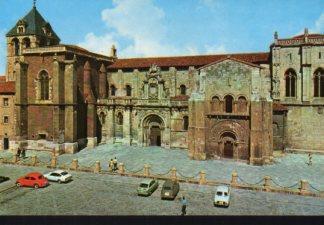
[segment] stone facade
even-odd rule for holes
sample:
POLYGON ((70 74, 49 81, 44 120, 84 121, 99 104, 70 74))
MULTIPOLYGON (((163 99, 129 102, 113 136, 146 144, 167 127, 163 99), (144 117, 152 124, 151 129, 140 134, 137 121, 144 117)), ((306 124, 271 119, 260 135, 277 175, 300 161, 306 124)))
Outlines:
POLYGON ((324 36, 306 34, 288 39, 278 39, 277 33, 268 53, 248 53, 236 54, 145 58, 118 59, 115 47, 111 47, 110 56, 99 55, 76 46, 58 44, 60 40, 50 26, 34 7, 7 35, 8 45, 7 80, 15 80, 14 133, 14 149, 20 144, 34 149, 46 149, 72 153, 87 146, 91 149, 99 143, 120 143, 125 145, 152 146, 161 146, 165 148, 179 148, 188 149, 189 158, 201 160, 223 158, 231 158, 259 165, 272 162, 273 148, 277 150, 287 148, 324 150, 321 125, 324 102, 324 74, 322 79, 324 52, 324 36), (33 30, 20 29, 25 24, 39 21, 33 30))
POLYGON ((13 82, 7 82, 6 79, 1 79, 0 82, 0 150, 7 149, 9 149, 13 146, 9 143, 12 142, 11 138, 14 137, 15 133, 15 115, 14 111, 15 107, 14 108, 15 102, 15 83, 13 82))
POLYGON ((324 116, 323 112, 324 102, 324 35, 316 34, 309 34, 306 28, 304 34, 290 39, 279 39, 275 33, 275 42, 270 46, 271 54, 271 64, 273 89, 272 91, 274 100, 288 107, 288 111, 285 125, 286 134, 284 139, 285 147, 293 149, 324 151, 324 139, 322 138, 324 134, 323 125, 324 116))

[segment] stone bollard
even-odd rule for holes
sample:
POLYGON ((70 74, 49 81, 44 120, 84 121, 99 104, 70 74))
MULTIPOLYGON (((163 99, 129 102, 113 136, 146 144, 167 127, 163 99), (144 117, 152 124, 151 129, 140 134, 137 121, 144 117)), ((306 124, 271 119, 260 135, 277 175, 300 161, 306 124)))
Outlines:
POLYGON ((31 157, 32 165, 32 166, 36 166, 37 162, 37 157, 38 156, 34 155, 31 157))
POLYGON ((57 165, 57 157, 53 155, 51 159, 51 164, 49 165, 53 168, 55 168, 57 165))
POLYGON ((120 174, 124 174, 125 172, 125 167, 123 163, 119 163, 118 169, 118 173, 120 174))
POLYGON ((78 168, 78 159, 73 159, 72 162, 71 169, 73 170, 77 170, 78 168))
POLYGON ((270 187, 270 183, 271 177, 269 176, 265 176, 264 179, 264 185, 263 183, 264 188, 269 189, 270 187))
POLYGON ((204 171, 200 171, 199 176, 199 184, 202 185, 207 183, 206 180, 206 172, 204 171))
POLYGON ((97 161, 95 162, 94 173, 100 173, 101 171, 100 161, 97 161))
POLYGON ((231 185, 234 186, 238 184, 238 175, 236 171, 234 171, 232 172, 231 185))
POLYGON ((150 176, 150 168, 151 166, 147 164, 145 164, 144 167, 144 176, 150 176))
POLYGON ((177 180, 177 170, 174 166, 171 170, 171 179, 173 180, 177 180))
POLYGON ((18 161, 18 156, 16 155, 14 155, 12 161, 12 163, 17 163, 18 161))
POLYGON ((308 181, 304 180, 301 180, 300 183, 300 193, 302 194, 309 193, 309 185, 308 181))

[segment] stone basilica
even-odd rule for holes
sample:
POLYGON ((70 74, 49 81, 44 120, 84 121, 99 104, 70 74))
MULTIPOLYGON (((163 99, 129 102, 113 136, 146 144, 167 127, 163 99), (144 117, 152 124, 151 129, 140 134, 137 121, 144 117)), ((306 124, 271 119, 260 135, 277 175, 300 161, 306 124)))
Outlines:
POLYGON ((125 145, 150 146, 161 146, 165 148, 182 148, 188 151, 189 158, 201 160, 209 159, 230 158, 260 165, 272 162, 273 150, 290 149, 300 151, 324 151, 324 34, 308 34, 307 28, 303 35, 280 40, 276 32, 269 52, 210 55, 121 59, 117 58, 117 51, 113 45, 109 56, 93 53, 77 46, 60 44, 60 39, 34 6, 26 16, 19 20, 7 34, 7 67, 5 81, 0 82, 0 98, 8 99, 7 95, 13 95, 11 107, 14 112, 5 116, 0 110, 2 132, 0 149, 17 149, 19 145, 31 149, 53 149, 60 153, 73 153, 85 147, 93 147, 101 143, 120 143, 125 145), (8 90, 8 83, 14 84, 12 90, 8 90))

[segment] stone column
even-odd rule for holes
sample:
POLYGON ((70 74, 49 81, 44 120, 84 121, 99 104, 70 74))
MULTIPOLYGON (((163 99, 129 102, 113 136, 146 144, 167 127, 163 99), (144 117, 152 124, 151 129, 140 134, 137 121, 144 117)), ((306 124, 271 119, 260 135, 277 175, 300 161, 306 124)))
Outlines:
POLYGON ((204 171, 200 171, 199 176, 199 184, 202 185, 207 183, 206 178, 206 172, 204 171))
POLYGON ((114 130, 115 124, 114 109, 112 107, 108 107, 107 118, 105 126, 106 126, 107 134, 107 138, 106 142, 109 143, 114 143, 115 132, 114 130))
POLYGON ((53 168, 55 168, 57 165, 57 157, 56 156, 52 156, 51 161, 51 165, 49 165, 53 168))
POLYGON ((36 166, 37 162, 37 157, 38 156, 34 155, 31 157, 32 163, 31 162, 32 166, 36 166))
POLYGON ((308 181, 304 180, 301 180, 300 183, 300 193, 302 194, 309 193, 309 185, 308 181))
POLYGON ((100 173, 101 171, 100 161, 97 161, 95 162, 94 173, 100 173))
POLYGON ((72 162, 71 169, 73 170, 77 170, 78 168, 78 159, 73 159, 72 162))
POLYGON ((124 113, 123 130, 123 143, 127 145, 130 145, 131 143, 131 109, 127 107, 126 106, 124 113))
POLYGON ((150 168, 151 166, 147 164, 145 164, 144 167, 144 176, 150 176, 150 168))
POLYGON ((270 176, 265 176, 264 179, 264 184, 263 185, 265 189, 269 189, 270 188, 270 184, 271 178, 270 176))
POLYGON ((232 174, 231 185, 234 186, 238 184, 238 175, 236 171, 233 171, 232 174))
POLYGON ((118 169, 118 173, 120 174, 124 174, 125 172, 125 167, 123 163, 119 163, 118 169))
POLYGON ((174 166, 171 170, 171 179, 173 180, 177 180, 177 170, 174 166))

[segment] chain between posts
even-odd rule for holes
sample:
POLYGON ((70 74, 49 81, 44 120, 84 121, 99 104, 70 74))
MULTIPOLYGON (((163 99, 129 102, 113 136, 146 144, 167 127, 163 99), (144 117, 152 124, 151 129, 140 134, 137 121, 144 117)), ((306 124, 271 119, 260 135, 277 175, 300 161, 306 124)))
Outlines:
POLYGON ((276 185, 282 188, 288 188, 288 189, 293 187, 298 186, 298 183, 292 184, 294 185, 288 186, 287 187, 282 185, 281 185, 271 178, 272 182, 276 185))
POLYGON ((251 183, 247 182, 239 176, 238 175, 238 179, 242 181, 242 182, 247 184, 250 185, 256 185, 262 183, 264 180, 264 178, 261 178, 260 181, 259 181, 255 183, 251 183))
POLYGON ((134 173, 135 174, 141 171, 143 171, 143 168, 141 168, 138 170, 133 171, 126 168, 126 165, 125 167, 125 171, 129 173, 134 173))

